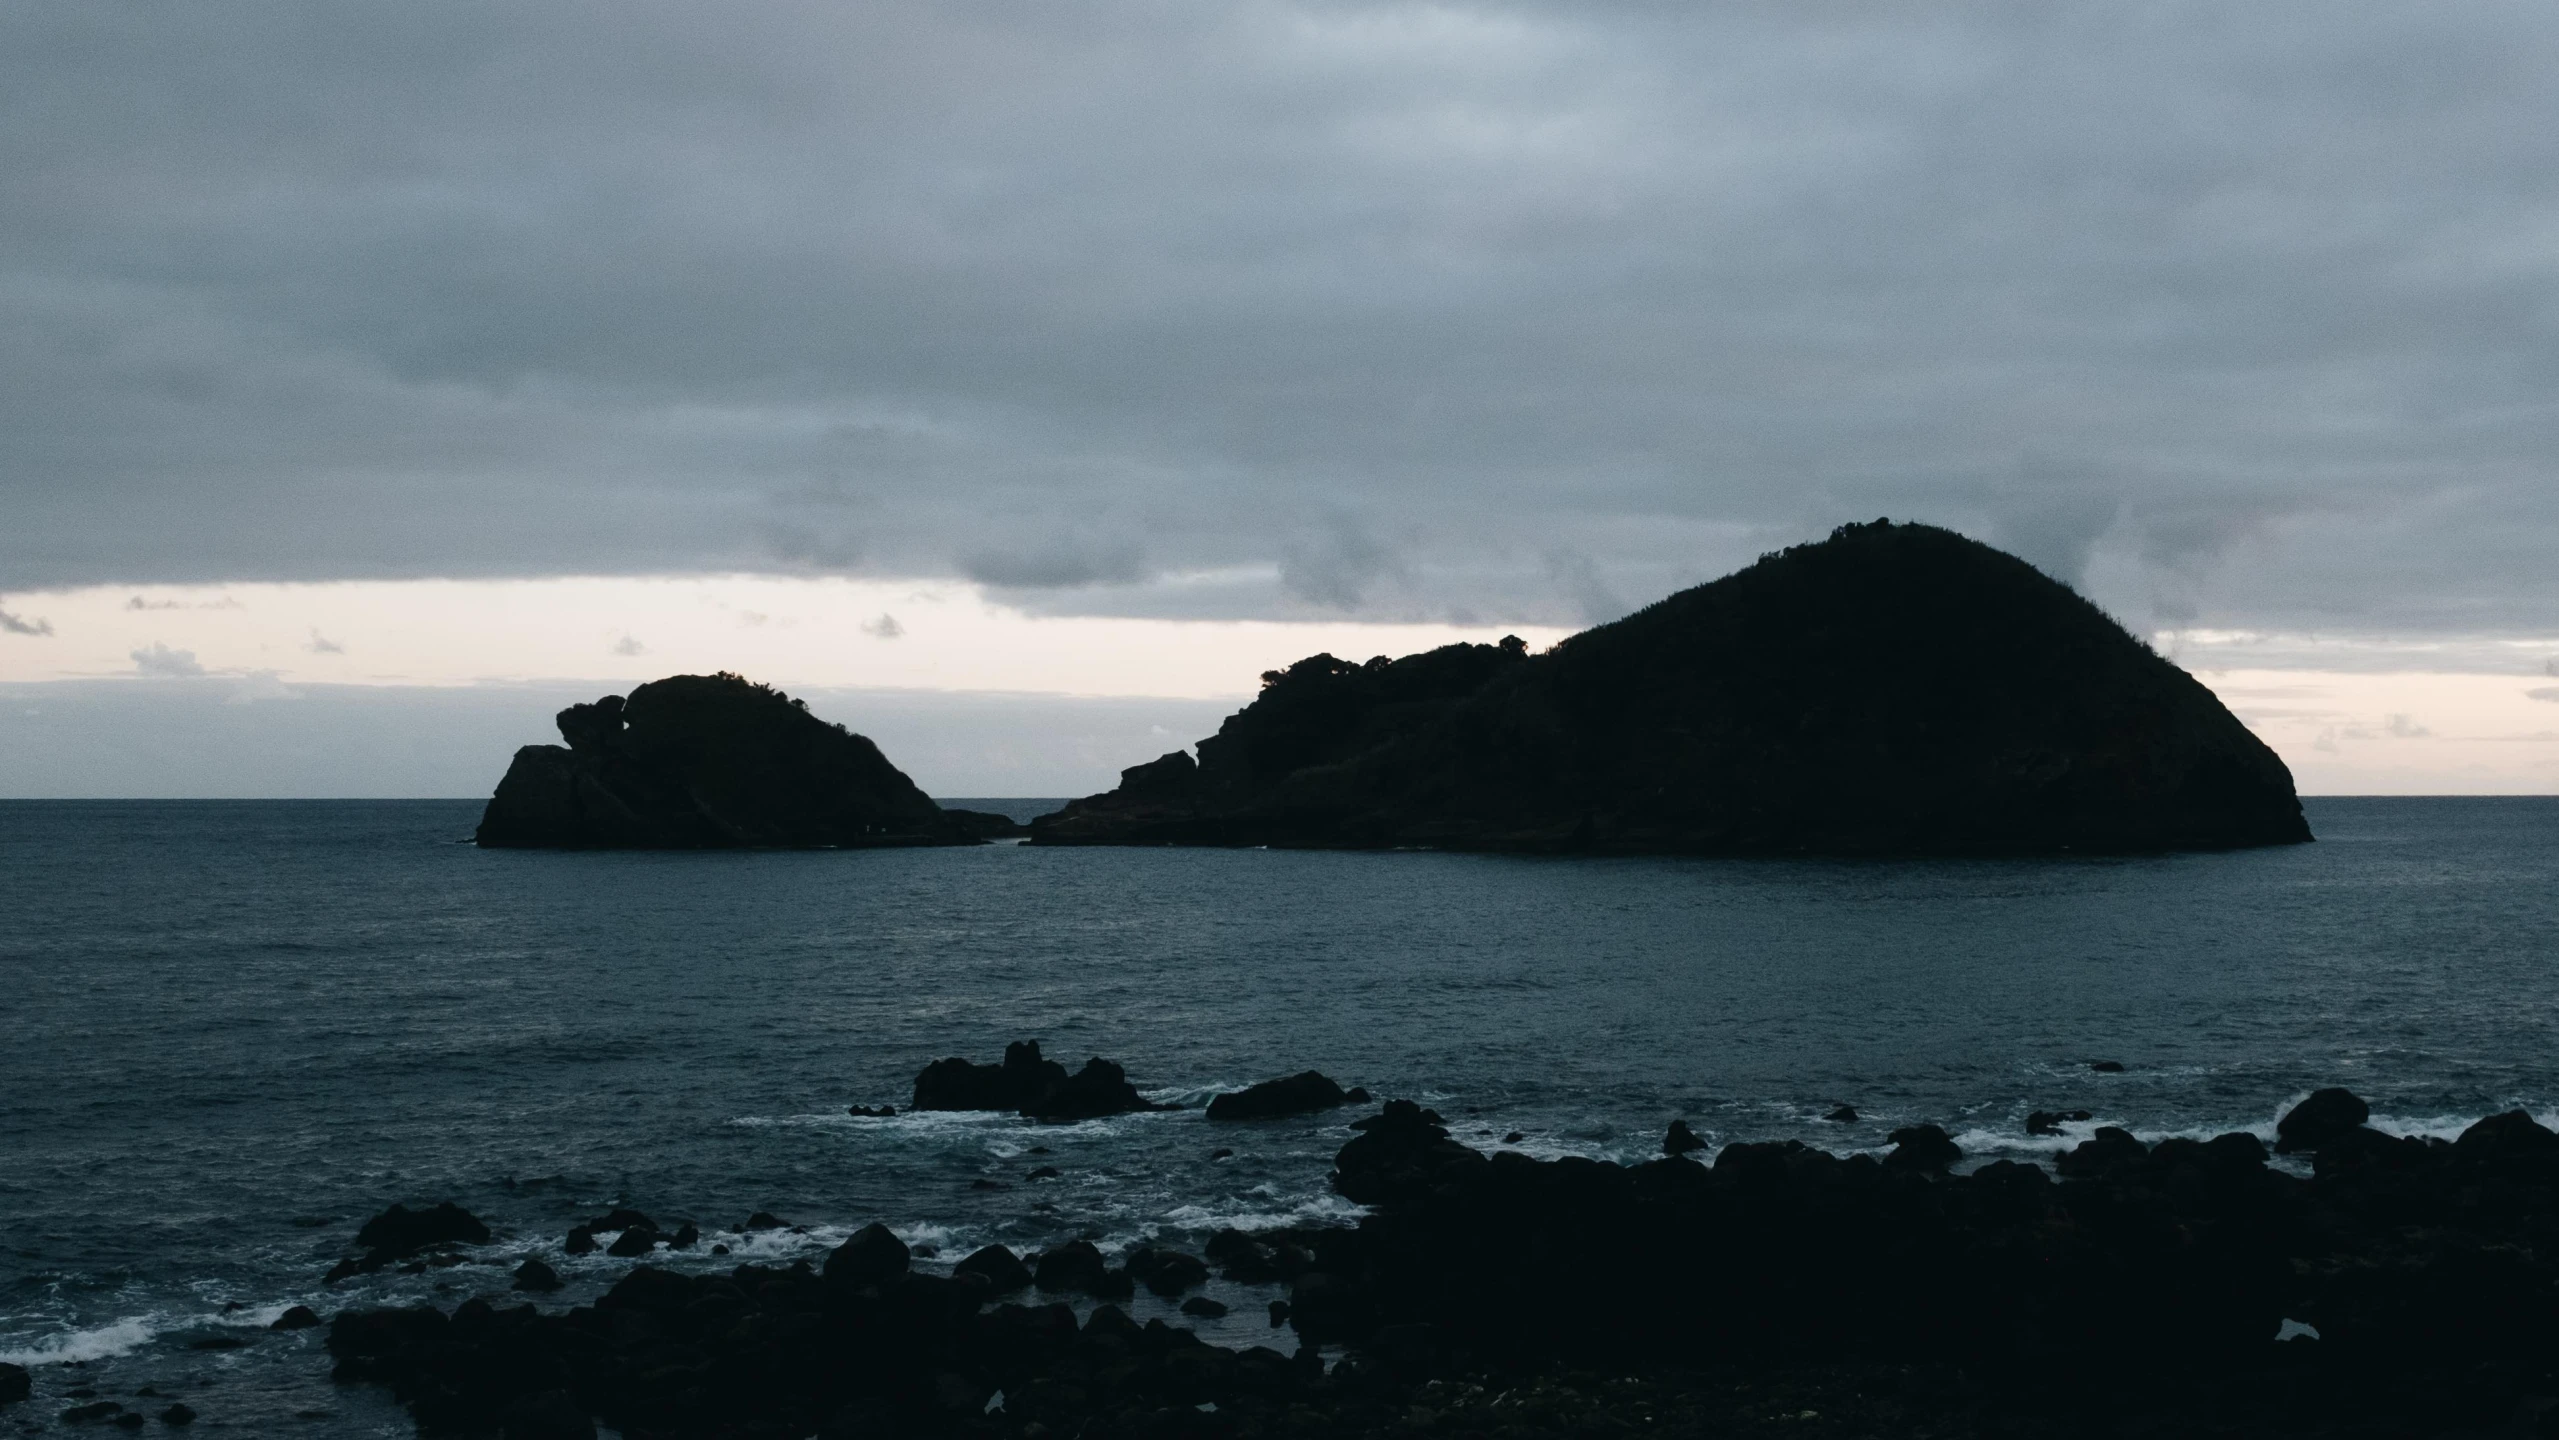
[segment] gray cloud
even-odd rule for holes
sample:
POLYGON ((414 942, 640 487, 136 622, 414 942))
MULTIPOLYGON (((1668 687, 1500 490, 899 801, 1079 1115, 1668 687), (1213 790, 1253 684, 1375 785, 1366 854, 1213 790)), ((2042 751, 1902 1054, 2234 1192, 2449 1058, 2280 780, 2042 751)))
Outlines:
POLYGON ((647 653, 648 647, 633 636, 625 634, 616 641, 610 648, 614 655, 625 657, 634 657, 647 653))
POLYGON ((328 639, 315 628, 310 631, 310 637, 304 648, 315 654, 345 654, 345 648, 342 643, 328 639))
POLYGON ((1469 0, 1443 4, 808 6, 773 0, 616 14, 552 1, 326 12, 272 0, 209 8, 108 2, 0 13, 0 507, 0 563, 18 584, 756 569, 972 575, 1045 612, 1317 614, 1580 621, 1600 598, 1546 558, 1582 555, 1610 593, 1642 601, 1853 517, 1925 517, 2010 543, 2132 620, 2508 633, 2559 629, 2555 338, 2559 129, 2548 124, 2559 10, 2515 0, 2451 7, 2342 7, 2304 0, 2043 11, 2003 4, 1617 7, 1469 0))
POLYGON ((191 678, 205 675, 206 671, 192 650, 172 648, 156 641, 146 646, 129 653, 139 675, 169 678, 191 678))
POLYGON ((1622 617, 1633 609, 1604 579, 1596 562, 1588 555, 1565 549, 1550 549, 1544 557, 1547 574, 1573 605, 1576 617, 1582 624, 1602 624, 1622 617))
POLYGON ((30 619, 0 609, 0 633, 34 637, 48 637, 54 634, 53 628, 48 620, 41 617, 30 619))
POLYGON ((971 579, 994 587, 1030 589, 1071 589, 1108 584, 1126 584, 1142 579, 1145 572, 1143 554, 1135 544, 1118 541, 1084 542, 1054 538, 1022 550, 988 549, 969 551, 959 558, 960 571, 971 579))
POLYGON ((860 627, 866 633, 883 640, 896 640, 905 634, 904 628, 892 614, 884 613, 873 620, 863 622, 860 627))
POLYGON ((1365 525, 1348 515, 1337 513, 1285 543, 1279 568, 1279 584, 1290 595, 1318 607, 1340 611, 1357 611, 1379 581, 1411 582, 1411 568, 1399 551, 1376 538, 1365 525))
POLYGON ((2559 703, 2559 687, 2538 687, 2525 691, 2526 696, 2532 700, 2559 703))

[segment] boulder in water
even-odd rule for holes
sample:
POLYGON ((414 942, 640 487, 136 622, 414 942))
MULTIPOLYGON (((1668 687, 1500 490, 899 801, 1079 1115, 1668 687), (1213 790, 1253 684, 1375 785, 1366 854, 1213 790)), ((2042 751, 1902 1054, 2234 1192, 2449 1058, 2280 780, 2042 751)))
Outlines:
POLYGON ((468 1211, 448 1200, 426 1209, 412 1210, 397 1202, 364 1224, 357 1233, 356 1244, 380 1262, 405 1258, 439 1246, 485 1244, 492 1238, 486 1225, 468 1211))
POLYGON ((1707 1143, 1692 1130, 1683 1119, 1674 1119, 1669 1126, 1661 1146, 1662 1153, 1673 1158, 1679 1158, 1707 1148, 1707 1143))
POLYGON ((288 1308, 268 1326, 273 1331, 287 1331, 318 1327, 324 1322, 310 1306, 297 1304, 288 1308))
POLYGON ((1210 1100, 1205 1114, 1212 1121, 1248 1121, 1312 1113, 1349 1104, 1366 1103, 1368 1097, 1363 1090, 1346 1091, 1323 1073, 1311 1070, 1291 1076, 1261 1082, 1236 1092, 1219 1094, 1210 1100))
POLYGON ((514 1290, 535 1293, 551 1293, 562 1288, 564 1282, 554 1269, 538 1258, 528 1258, 513 1272, 511 1286, 514 1290))
POLYGON ((910 1109, 922 1111, 1004 1110, 1045 1121, 1073 1121, 1123 1113, 1171 1108, 1146 1101, 1127 1080, 1122 1066, 1096 1056, 1071 1075, 1061 1063, 1042 1057, 1037 1040, 1009 1043, 1000 1065, 981 1065, 956 1057, 933 1061, 917 1077, 910 1109))

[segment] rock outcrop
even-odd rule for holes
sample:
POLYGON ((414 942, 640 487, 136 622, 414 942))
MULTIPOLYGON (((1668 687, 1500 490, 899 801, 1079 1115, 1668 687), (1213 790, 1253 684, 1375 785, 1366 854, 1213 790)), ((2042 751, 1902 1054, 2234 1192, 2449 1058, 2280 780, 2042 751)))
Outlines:
POLYGON ((1356 664, 1322 654, 1265 675, 1262 694, 1196 748, 1124 771, 1121 786, 1032 822, 1032 843, 1430 847, 1543 851, 1871 854, 2112 852, 2293 843, 2310 839, 2287 767, 2204 687, 2078 595, 2020 560, 1941 528, 1881 521, 1851 526, 1531 655, 1516 639, 1356 664))
POLYGON ((1250 1121, 1313 1113, 1349 1104, 1366 1104, 1371 1099, 1364 1088, 1345 1090, 1323 1073, 1313 1070, 1258 1083, 1239 1091, 1218 1094, 1209 1101, 1205 1114, 1210 1121, 1250 1121))
POLYGON ((450 1251, 456 1247, 485 1245, 493 1238, 487 1226, 476 1216, 449 1200, 414 1210, 399 1202, 364 1223, 353 1241, 362 1254, 339 1261, 324 1277, 329 1284, 352 1275, 375 1272, 395 1263, 435 1251, 450 1251))
POLYGON ((1095 1056, 1071 1075, 1063 1064, 1043 1057, 1035 1040, 1010 1043, 1000 1065, 979 1065, 958 1056, 932 1062, 917 1076, 910 1109, 920 1111, 1012 1110, 1028 1118, 1059 1123, 1131 1112, 1173 1108, 1146 1101, 1127 1080, 1124 1068, 1114 1062, 1095 1056))
POLYGON ((476 838, 484 848, 806 848, 973 844, 1011 824, 1000 817, 946 813, 886 759, 871 740, 809 714, 804 703, 730 673, 676 676, 561 711, 556 722, 567 745, 520 748, 485 811, 476 838))

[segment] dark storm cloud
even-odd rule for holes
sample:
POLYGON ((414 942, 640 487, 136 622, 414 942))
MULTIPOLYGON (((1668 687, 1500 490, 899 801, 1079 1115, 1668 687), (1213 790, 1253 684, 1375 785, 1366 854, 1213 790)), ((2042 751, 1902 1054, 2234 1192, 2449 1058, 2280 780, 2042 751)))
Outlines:
POLYGON ((0 11, 0 567, 17 583, 762 568, 975 575, 1048 612, 1455 615, 1578 622, 1856 517, 1929 517, 2008 544, 2139 621, 2559 629, 2546 559, 2559 545, 2559 106, 2559 12, 2545 5, 1802 6, 929 4, 99 4, 0 11))

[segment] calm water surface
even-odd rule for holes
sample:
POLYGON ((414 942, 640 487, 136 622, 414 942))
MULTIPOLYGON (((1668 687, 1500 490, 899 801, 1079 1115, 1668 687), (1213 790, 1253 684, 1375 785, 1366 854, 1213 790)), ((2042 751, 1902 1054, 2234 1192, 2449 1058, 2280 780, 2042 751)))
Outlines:
MULTIPOLYGON (((315 1435, 408 1432, 378 1395, 331 1388, 317 1337, 258 1329, 292 1302, 320 1308, 505 1291, 505 1271, 488 1265, 319 1285, 359 1221, 392 1200, 458 1199, 501 1230, 493 1261, 545 1255, 588 1297, 630 1263, 557 1254, 566 1227, 618 1201, 718 1232, 762 1207, 806 1228, 738 1244, 742 1256, 810 1256, 873 1218, 952 1258, 992 1239, 1029 1249, 1080 1233, 1113 1244, 1355 1213, 1324 1190, 1349 1115, 1214 1129, 1194 1110, 1053 1128, 989 1116, 849 1117, 848 1104, 902 1103, 924 1062, 1036 1036, 1057 1057, 1113 1056, 1150 1095, 1179 1102, 1303 1067, 1436 1105, 1476 1144, 1519 1130, 1527 1151, 1641 1158, 1678 1115, 1715 1141, 1786 1136, 1869 1149, 1901 1123, 1942 1123, 1978 1159, 2051 1153, 2022 1130, 2029 1109, 2085 1107, 2144 1136, 2260 1129, 2313 1085, 2345 1083, 2372 1099, 2387 1129, 2448 1132, 2493 1109, 2559 1110, 2559 799, 2313 800, 2318 845, 2238 854, 2052 862, 1859 863, 1521 859, 1431 854, 985 849, 740 855, 487 853, 465 845, 479 802, 0 804, 0 1358, 37 1367, 37 1401, 0 1412, 0 1432, 49 1430, 75 1388, 156 1411, 141 1386, 188 1399, 210 1429, 315 1435), (1859 1124, 1817 1118, 1844 1101, 1859 1124)), ((1261 1339, 1261 1295, 1220 1285, 1237 1314, 1210 1331, 1229 1344, 1261 1339)))

